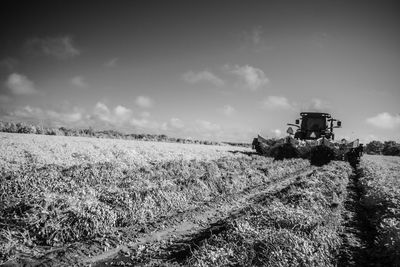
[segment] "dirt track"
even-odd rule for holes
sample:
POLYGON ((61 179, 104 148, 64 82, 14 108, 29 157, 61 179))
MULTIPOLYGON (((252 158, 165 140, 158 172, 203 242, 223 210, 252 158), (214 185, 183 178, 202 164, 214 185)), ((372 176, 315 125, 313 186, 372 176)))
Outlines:
POLYGON ((315 167, 309 167, 299 172, 285 176, 279 177, 261 186, 250 188, 239 193, 205 203, 200 208, 177 214, 168 218, 161 218, 145 229, 141 229, 143 233, 137 235, 137 229, 121 229, 122 234, 125 238, 125 244, 104 253, 84 259, 84 264, 93 264, 96 266, 154 264, 179 263, 189 254, 190 250, 212 235, 222 231, 229 220, 238 216, 251 206, 252 204, 257 203, 269 196, 286 188, 295 181, 299 177, 307 175, 311 175, 314 171, 315 167))

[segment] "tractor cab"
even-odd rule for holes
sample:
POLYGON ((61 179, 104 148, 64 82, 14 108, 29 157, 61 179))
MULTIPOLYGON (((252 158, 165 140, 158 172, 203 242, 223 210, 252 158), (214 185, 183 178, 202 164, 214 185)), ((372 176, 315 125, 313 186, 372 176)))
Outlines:
MULTIPOLYGON (((294 139, 307 140, 315 140, 324 137, 328 139, 334 140, 333 128, 337 128, 341 127, 341 122, 331 118, 331 115, 327 113, 309 112, 304 112, 300 113, 301 118, 296 120, 295 124, 287 124, 298 128, 294 134, 294 139), (337 126, 333 126, 333 121, 337 121, 337 126)), ((288 129, 288 133, 294 131, 288 129)))

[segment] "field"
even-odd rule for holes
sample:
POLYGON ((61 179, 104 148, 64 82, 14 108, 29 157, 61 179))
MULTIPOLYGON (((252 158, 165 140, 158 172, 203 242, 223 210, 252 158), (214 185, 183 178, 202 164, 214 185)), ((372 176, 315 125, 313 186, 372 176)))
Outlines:
POLYGON ((311 166, 307 160, 297 159, 278 161, 255 154, 251 149, 240 147, 87 138, 0 133, 0 264, 57 266, 86 265, 101 266, 119 265, 224 266, 229 265, 244 266, 349 266, 369 262, 399 265, 400 238, 400 185, 399 181, 400 161, 398 157, 364 156, 359 169, 354 172, 346 162, 334 161, 322 167, 311 166))

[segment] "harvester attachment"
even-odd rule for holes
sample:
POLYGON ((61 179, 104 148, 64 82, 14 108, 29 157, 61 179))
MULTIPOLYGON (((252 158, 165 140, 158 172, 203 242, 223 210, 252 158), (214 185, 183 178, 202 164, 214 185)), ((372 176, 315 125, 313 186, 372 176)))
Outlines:
POLYGON ((288 137, 280 139, 266 139, 259 135, 253 139, 253 148, 260 154, 273 157, 277 160, 300 157, 305 159, 309 159, 312 165, 321 166, 328 163, 332 160, 346 160, 355 168, 359 163, 363 148, 358 139, 352 142, 348 143, 344 140, 341 144, 334 142, 334 137, 333 128, 341 128, 341 122, 332 118, 330 114, 326 113, 310 112, 301 112, 301 119, 297 119, 295 124, 289 124, 287 125, 298 127, 295 133, 290 126, 287 132, 288 137), (336 121, 336 126, 333 125, 336 121))

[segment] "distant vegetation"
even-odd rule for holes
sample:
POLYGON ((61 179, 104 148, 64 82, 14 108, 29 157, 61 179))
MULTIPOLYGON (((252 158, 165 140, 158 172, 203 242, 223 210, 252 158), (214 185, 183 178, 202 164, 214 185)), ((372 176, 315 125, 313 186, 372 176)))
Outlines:
MULTIPOLYGON (((58 128, 52 127, 46 127, 19 122, 18 123, 10 122, 4 122, 0 121, 0 132, 35 134, 69 136, 77 136, 103 138, 133 140, 154 141, 184 143, 194 144, 215 145, 230 144, 228 145, 237 146, 250 147, 251 143, 220 142, 215 141, 199 140, 180 138, 169 137, 163 134, 159 135, 155 134, 134 134, 136 133, 127 134, 114 130, 95 130, 91 127, 87 129, 78 129, 62 127, 58 128)), ((365 145, 365 153, 375 155, 381 155, 400 156, 400 144, 394 141, 387 141, 383 142, 379 141, 372 141, 365 145)), ((271 142, 275 142, 275 139, 270 139, 271 142)))
POLYGON ((372 141, 365 146, 365 151, 367 154, 378 155, 400 156, 400 144, 395 142, 396 141, 387 141, 383 142, 377 141, 372 141))
POLYGON ((136 133, 127 134, 114 130, 95 130, 91 127, 86 129, 78 129, 62 127, 58 128, 52 127, 46 127, 19 122, 18 123, 10 122, 4 122, 0 121, 0 132, 35 134, 49 135, 66 136, 76 136, 101 138, 133 140, 154 141, 168 142, 183 143, 196 144, 213 145, 222 145, 223 143, 231 145, 249 147, 249 144, 226 142, 220 142, 203 140, 199 140, 180 138, 169 137, 163 134, 159 135, 155 134, 134 134, 136 133))

